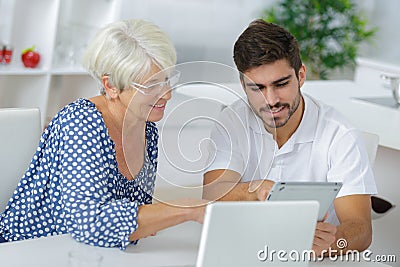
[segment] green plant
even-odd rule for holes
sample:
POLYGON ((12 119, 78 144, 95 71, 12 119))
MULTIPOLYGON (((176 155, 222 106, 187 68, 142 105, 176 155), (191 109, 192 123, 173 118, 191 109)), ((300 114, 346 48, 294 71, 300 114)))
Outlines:
POLYGON ((356 65, 356 58, 360 43, 364 41, 369 41, 376 31, 376 28, 368 30, 366 26, 366 20, 358 11, 354 2, 350 0, 280 0, 278 5, 264 11, 263 18, 265 20, 282 26, 289 30, 297 39, 299 43, 301 52, 301 56, 308 69, 310 79, 327 79, 328 72, 338 68, 356 65))

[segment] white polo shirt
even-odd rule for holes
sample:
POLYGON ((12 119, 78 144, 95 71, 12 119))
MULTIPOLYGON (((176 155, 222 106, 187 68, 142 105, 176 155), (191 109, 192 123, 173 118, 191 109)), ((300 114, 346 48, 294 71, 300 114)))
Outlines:
MULTIPOLYGON (((220 117, 211 134, 213 145, 209 147, 209 165, 205 172, 217 169, 230 169, 241 174, 243 182, 262 179, 268 179, 274 181, 316 181, 342 182, 343 185, 337 197, 355 194, 376 194, 377 190, 365 146, 358 130, 351 126, 343 116, 331 107, 303 94, 305 108, 302 120, 298 128, 285 144, 279 149, 271 134, 266 131, 261 120, 253 112, 246 101, 241 99, 226 108, 221 112, 220 117)), ((331 211, 328 221, 338 224, 336 215, 331 211)))

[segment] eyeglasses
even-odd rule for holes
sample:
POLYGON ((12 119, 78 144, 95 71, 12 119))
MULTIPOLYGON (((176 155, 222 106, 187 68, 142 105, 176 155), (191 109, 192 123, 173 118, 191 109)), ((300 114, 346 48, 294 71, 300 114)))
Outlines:
MULTIPOLYGON (((143 85, 138 83, 132 82, 130 85, 136 89, 136 90, 145 95, 159 95, 163 92, 173 87, 178 83, 180 76, 180 72, 175 70, 170 74, 170 77, 166 76, 165 81, 151 84, 147 85, 147 84, 143 85)), ((153 80, 160 80, 155 77, 151 77, 155 79, 151 79, 153 80)), ((160 74, 165 75, 164 73, 160 73, 160 74)))

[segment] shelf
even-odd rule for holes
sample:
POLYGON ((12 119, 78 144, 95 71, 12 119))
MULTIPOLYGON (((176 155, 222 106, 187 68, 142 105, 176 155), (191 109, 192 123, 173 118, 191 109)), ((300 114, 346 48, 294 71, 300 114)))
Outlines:
POLYGON ((0 75, 42 75, 46 75, 48 72, 48 70, 40 69, 41 68, 36 69, 32 69, 19 67, 0 66, 0 75))
POLYGON ((59 67, 61 68, 56 68, 51 70, 50 73, 53 75, 89 75, 87 71, 85 69, 77 67, 59 67))
POLYGON ((98 85, 80 65, 82 56, 89 42, 94 36, 98 29, 111 22, 120 19, 121 3, 126 0, 0 0, 0 42, 13 47, 13 56, 9 65, 0 65, 0 108, 11 107, 39 107, 42 115, 42 125, 46 125, 52 116, 68 103, 80 97, 88 97, 98 94, 98 85), (22 50, 35 45, 42 58, 37 69, 24 68, 20 56, 22 50))
POLYGON ((31 68, 16 67, 4 65, 0 65, 0 75, 29 75, 27 76, 34 75, 44 75, 48 74, 53 75, 88 75, 87 71, 81 67, 59 67, 52 69, 48 70, 40 68, 30 69, 31 68))

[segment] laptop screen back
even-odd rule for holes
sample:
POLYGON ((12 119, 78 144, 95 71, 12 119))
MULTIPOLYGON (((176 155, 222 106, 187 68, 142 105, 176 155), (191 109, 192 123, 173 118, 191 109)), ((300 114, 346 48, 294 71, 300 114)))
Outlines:
POLYGON ((207 206, 197 262, 197 267, 228 266, 307 266, 309 261, 300 259, 293 262, 291 258, 296 257, 296 253, 301 254, 311 249, 317 220, 319 205, 317 201, 290 201, 278 202, 217 202, 207 206))

